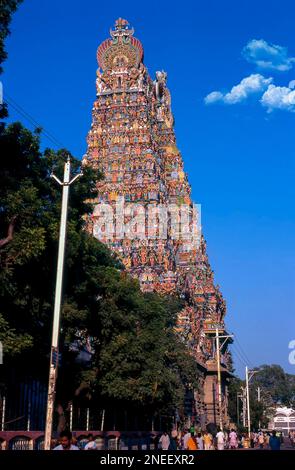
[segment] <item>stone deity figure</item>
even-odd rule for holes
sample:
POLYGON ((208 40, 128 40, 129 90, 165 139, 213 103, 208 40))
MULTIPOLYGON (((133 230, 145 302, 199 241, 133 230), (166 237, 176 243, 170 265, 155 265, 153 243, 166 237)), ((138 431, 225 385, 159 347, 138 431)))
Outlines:
POLYGON ((96 86, 97 94, 99 94, 103 91, 104 83, 103 78, 102 80, 102 75, 99 69, 97 69, 97 73, 96 86))
POLYGON ((168 270, 169 266, 169 259, 167 255, 164 257, 164 266, 165 270, 168 270))
POLYGON ((147 254, 146 249, 147 248, 143 247, 141 249, 141 260, 142 264, 146 264, 147 258, 147 254))
POLYGON ((136 267, 137 265, 138 267, 138 259, 137 252, 135 251, 133 251, 132 256, 132 265, 136 267))
POLYGON ((163 96, 163 91, 166 85, 167 73, 163 71, 157 71, 156 74, 156 79, 154 82, 155 90, 155 94, 158 101, 161 101, 163 96))
POLYGON ((155 257, 153 251, 151 251, 149 256, 150 266, 154 266, 155 264, 155 257))
POLYGON ((163 108, 162 106, 158 106, 157 109, 157 120, 159 121, 163 121, 164 119, 163 112, 163 108))

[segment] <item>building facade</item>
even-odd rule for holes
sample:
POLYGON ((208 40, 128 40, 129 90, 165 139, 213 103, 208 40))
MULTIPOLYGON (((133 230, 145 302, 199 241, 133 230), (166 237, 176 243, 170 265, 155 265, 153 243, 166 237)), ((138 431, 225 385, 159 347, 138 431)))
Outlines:
POLYGON ((100 45, 97 52, 98 66, 96 84, 97 95, 92 110, 92 124, 87 139, 87 150, 82 163, 102 171, 103 178, 97 182, 96 206, 92 215, 87 218, 87 226, 94 236, 105 243, 118 254, 128 272, 139 280, 142 291, 176 295, 183 299, 185 305, 178 317, 177 331, 189 347, 199 366, 201 373, 201 391, 194 394, 194 413, 201 423, 218 422, 221 412, 223 421, 227 423, 227 382, 229 375, 228 367, 230 358, 225 344, 221 352, 222 410, 218 407, 217 370, 215 339, 216 327, 219 333, 224 333, 225 302, 218 286, 214 284, 213 273, 208 259, 205 240, 200 231, 200 208, 193 205, 190 194, 191 190, 183 165, 182 157, 176 143, 170 93, 167 87, 167 75, 164 71, 157 72, 153 81, 143 61, 143 48, 127 21, 119 18, 110 32, 111 37, 100 45))
POLYGON ((274 416, 269 424, 269 428, 272 429, 282 432, 284 436, 288 436, 291 431, 295 433, 295 410, 287 407, 278 407, 275 412, 274 416))

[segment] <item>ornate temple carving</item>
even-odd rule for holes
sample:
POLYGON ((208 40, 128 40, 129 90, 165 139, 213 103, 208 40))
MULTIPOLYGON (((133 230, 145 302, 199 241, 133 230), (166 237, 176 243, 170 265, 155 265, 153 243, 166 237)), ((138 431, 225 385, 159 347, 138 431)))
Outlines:
MULTIPOLYGON (((174 206, 178 209, 182 204, 188 207, 188 226, 192 224, 191 216, 192 208, 191 191, 180 152, 177 147, 173 125, 174 120, 171 108, 171 97, 167 85, 167 73, 163 71, 156 72, 156 79, 152 80, 143 61, 143 49, 140 41, 134 38, 134 32, 126 20, 118 19, 110 32, 111 36, 100 45, 97 52, 98 66, 96 84, 97 95, 92 112, 92 124, 87 139, 88 148, 83 160, 83 165, 91 165, 101 170, 104 176, 97 184, 97 202, 109 204, 116 211, 121 200, 132 206, 139 203, 149 211, 151 207, 174 206)), ((118 254, 129 273, 138 279, 143 291, 154 291, 166 294, 174 293, 184 299, 185 306, 178 316, 177 330, 189 347, 205 374, 206 383, 206 364, 215 356, 212 338, 206 333, 213 330, 216 324, 223 330, 226 305, 219 288, 214 284, 213 273, 207 256, 206 243, 203 236, 197 240, 189 235, 185 240, 173 236, 171 225, 167 224, 165 236, 160 237, 157 216, 145 227, 145 220, 137 213, 138 237, 131 239, 118 231, 118 222, 114 220, 114 235, 106 237, 105 232, 97 230, 98 217, 95 210, 88 222, 88 229, 102 241, 106 243, 118 254)), ((130 216, 124 216, 124 223, 129 223, 134 215, 131 208, 130 216)), ((205 410, 204 397, 198 398, 205 410)))

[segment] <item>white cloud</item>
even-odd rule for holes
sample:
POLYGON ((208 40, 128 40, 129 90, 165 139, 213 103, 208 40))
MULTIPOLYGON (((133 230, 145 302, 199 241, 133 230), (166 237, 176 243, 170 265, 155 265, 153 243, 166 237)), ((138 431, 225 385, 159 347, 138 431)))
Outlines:
POLYGON ((279 109, 288 111, 295 112, 295 80, 291 80, 288 87, 282 87, 271 84, 265 92, 260 100, 261 104, 267 108, 267 112, 269 113, 276 109, 279 109))
POLYGON ((280 71, 287 71, 291 69, 295 61, 295 57, 289 57, 287 48, 282 46, 266 43, 268 42, 262 39, 259 40, 253 39, 245 46, 242 52, 243 55, 248 62, 256 64, 259 68, 280 71))
POLYGON ((204 100, 206 105, 212 104, 218 102, 222 102, 226 104, 236 104, 246 100, 249 96, 255 94, 259 93, 263 93, 266 89, 271 83, 273 79, 271 78, 266 78, 259 74, 253 74, 247 77, 246 77, 237 85, 232 87, 231 91, 225 94, 218 91, 214 91, 207 95, 204 100))
POLYGON ((221 92, 215 91, 213 91, 205 97, 205 102, 206 104, 210 104, 215 102, 218 101, 222 101, 224 96, 221 92))

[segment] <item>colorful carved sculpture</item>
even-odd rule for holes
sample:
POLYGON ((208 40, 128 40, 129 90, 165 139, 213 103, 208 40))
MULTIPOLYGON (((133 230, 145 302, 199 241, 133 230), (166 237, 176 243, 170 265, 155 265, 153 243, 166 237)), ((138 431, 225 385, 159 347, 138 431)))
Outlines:
MULTIPOLYGON (((140 203, 145 207, 151 204, 174 205, 177 213, 180 204, 185 204, 192 210, 191 191, 183 165, 182 157, 177 147, 173 124, 170 93, 167 87, 167 74, 162 71, 157 73, 154 82, 150 77, 143 61, 143 49, 141 43, 133 36, 134 32, 126 20, 118 19, 115 25, 115 29, 110 31, 111 38, 104 41, 97 50, 98 66, 96 85, 97 97, 92 110, 92 125, 87 138, 88 148, 82 164, 99 168, 105 177, 97 183, 97 201, 110 203, 114 208, 119 198, 124 198, 126 204, 140 203)), ((102 233, 99 238, 111 247, 121 258, 128 272, 139 280, 143 291, 156 291, 160 293, 173 293, 184 299, 185 305, 178 318, 177 331, 188 344, 197 361, 205 368, 206 361, 212 357, 212 340, 205 337, 208 321, 223 326, 226 309, 225 302, 219 289, 215 286, 203 236, 196 241, 193 237, 183 240, 173 236, 173 230, 169 224, 166 238, 156 237, 160 229, 154 224, 143 232, 148 238, 127 240, 127 237, 104 237, 102 233)), ((96 218, 95 214, 88 220, 87 227, 96 235, 96 218)))

